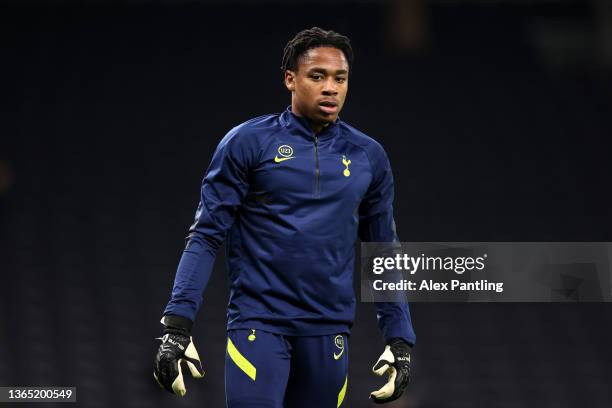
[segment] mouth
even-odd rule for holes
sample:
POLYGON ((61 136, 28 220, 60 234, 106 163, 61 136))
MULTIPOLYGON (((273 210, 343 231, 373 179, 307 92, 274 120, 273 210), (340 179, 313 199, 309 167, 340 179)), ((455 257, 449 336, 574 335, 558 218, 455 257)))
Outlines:
POLYGON ((319 108, 324 112, 330 114, 336 113, 338 110, 338 104, 336 101, 330 100, 323 100, 318 103, 319 108))

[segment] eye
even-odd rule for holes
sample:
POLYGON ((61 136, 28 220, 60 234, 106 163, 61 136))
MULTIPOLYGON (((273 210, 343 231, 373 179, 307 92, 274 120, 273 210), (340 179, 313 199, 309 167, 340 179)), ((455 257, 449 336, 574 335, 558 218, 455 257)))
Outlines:
POLYGON ((336 80, 338 83, 344 83, 346 80, 346 78, 344 77, 337 77, 336 80))
POLYGON ((323 79, 323 75, 318 73, 312 73, 310 77, 314 80, 318 81, 319 80, 323 79))

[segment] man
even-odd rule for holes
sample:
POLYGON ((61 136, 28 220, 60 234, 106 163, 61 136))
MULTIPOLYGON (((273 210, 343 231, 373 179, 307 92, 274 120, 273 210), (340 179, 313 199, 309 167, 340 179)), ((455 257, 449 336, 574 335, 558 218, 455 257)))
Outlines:
MULTIPOLYGON (((203 182, 200 201, 177 272, 171 298, 163 315, 164 335, 155 362, 155 377, 163 388, 182 396, 186 392, 180 362, 185 362, 195 378, 204 374, 190 334, 191 327, 202 301, 201 294, 209 279, 217 249, 226 238, 228 271, 231 284, 228 312, 228 337, 225 370, 226 384, 226 405, 231 408, 254 407, 341 407, 348 383, 348 336, 354 317, 356 303, 352 283, 357 236, 364 241, 397 242, 392 208, 393 184, 391 169, 385 152, 377 142, 337 118, 346 98, 353 54, 349 39, 337 33, 314 27, 299 33, 285 46, 282 64, 285 84, 292 96, 290 107, 281 114, 257 117, 234 128, 223 138, 216 150, 203 182)), ((388 383, 370 396, 376 402, 392 401, 401 395, 409 379, 410 348, 416 340, 406 303, 377 303, 378 321, 387 345, 374 369, 377 375, 388 374, 388 383)))

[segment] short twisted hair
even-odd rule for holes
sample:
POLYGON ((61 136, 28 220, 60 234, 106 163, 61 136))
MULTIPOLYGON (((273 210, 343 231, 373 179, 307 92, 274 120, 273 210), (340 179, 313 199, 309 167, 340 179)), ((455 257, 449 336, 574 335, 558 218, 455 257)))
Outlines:
POLYGON ((297 71, 299 59, 304 53, 311 49, 324 46, 328 46, 336 48, 342 51, 348 63, 350 71, 353 64, 354 57, 352 48, 349 38, 336 32, 324 30, 318 27, 314 27, 300 31, 293 39, 291 39, 285 46, 282 59, 281 69, 284 73, 286 70, 297 71))

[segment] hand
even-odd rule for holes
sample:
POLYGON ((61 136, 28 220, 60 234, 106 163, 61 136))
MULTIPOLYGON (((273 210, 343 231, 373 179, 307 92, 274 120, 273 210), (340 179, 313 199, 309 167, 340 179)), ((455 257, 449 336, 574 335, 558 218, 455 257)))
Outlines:
POLYGON ((410 381, 410 346, 402 340, 395 340, 386 346, 385 350, 376 363, 373 368, 373 372, 377 375, 381 376, 387 372, 388 380, 386 384, 378 390, 371 393, 370 398, 376 403, 380 404, 396 400, 400 397, 410 381))
POLYGON ((177 322, 181 322, 181 317, 177 320, 175 316, 165 316, 162 320, 162 324, 166 325, 163 336, 159 338, 162 342, 155 358, 154 365, 154 377, 160 386, 170 392, 183 397, 186 393, 186 388, 184 382, 181 363, 185 362, 191 374, 195 378, 202 378, 205 374, 199 356, 192 339, 189 333, 190 327, 178 327, 177 322))

